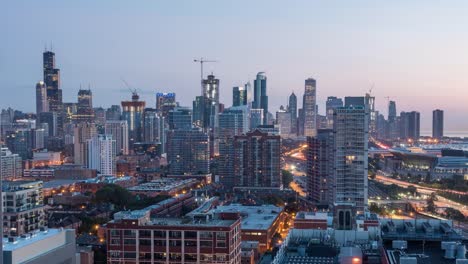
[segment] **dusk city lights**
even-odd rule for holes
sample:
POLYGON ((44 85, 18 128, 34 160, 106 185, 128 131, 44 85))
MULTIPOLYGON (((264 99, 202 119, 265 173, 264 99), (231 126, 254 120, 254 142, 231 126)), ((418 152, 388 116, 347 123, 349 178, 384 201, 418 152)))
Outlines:
POLYGON ((468 264, 467 252, 468 234, 468 97, 468 1, 334 1, 244 1, 148 1, 94 1, 20 0, 3 3, 1 10, 0 75, 0 234, 0 264, 173 264, 468 264))

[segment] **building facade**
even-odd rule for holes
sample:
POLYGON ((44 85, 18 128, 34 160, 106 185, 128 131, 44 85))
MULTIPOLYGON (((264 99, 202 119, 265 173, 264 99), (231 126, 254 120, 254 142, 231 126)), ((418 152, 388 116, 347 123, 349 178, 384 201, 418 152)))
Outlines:
POLYGON ((433 111, 432 128, 432 137, 435 138, 439 139, 443 137, 444 135, 444 111, 439 109, 437 109, 433 111))
POLYGON ((267 84, 267 77, 265 73, 263 72, 259 72, 256 77, 254 81, 254 96, 252 104, 252 109, 263 109, 263 121, 262 125, 264 125, 268 124, 268 105, 267 84))
POLYGON ((116 175, 116 140, 113 139, 111 135, 98 135, 87 140, 87 158, 86 167, 90 169, 94 169, 104 175, 116 175))
POLYGON ((317 112, 316 111, 316 80, 311 78, 305 80, 305 91, 303 97, 303 110, 304 118, 303 122, 304 130, 304 136, 315 136, 317 128, 316 125, 317 112))
POLYGON ((133 144, 137 142, 141 142, 143 137, 143 118, 145 106, 146 105, 145 101, 140 101, 137 93, 133 92, 131 101, 121 101, 122 107, 122 119, 127 121, 128 127, 129 133, 128 131, 129 139, 129 148, 131 149, 133 148, 133 144))

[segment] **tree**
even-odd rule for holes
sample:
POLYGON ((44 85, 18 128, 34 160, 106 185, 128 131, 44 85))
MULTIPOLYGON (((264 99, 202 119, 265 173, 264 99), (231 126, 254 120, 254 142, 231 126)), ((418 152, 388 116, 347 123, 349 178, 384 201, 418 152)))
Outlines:
POLYGON ((287 188, 289 185, 293 180, 293 175, 290 171, 286 170, 282 170, 282 182, 284 187, 287 188))
POLYGON ((436 208, 435 203, 434 203, 437 199, 437 197, 435 193, 431 193, 430 197, 427 199, 426 204, 427 202, 426 210, 429 212, 434 213, 436 208))
POLYGON ((129 203, 133 202, 135 199, 130 192, 120 186, 113 184, 107 184, 102 188, 95 193, 95 197, 94 198, 95 202, 100 203, 111 203, 115 205, 120 208, 126 207, 129 203))

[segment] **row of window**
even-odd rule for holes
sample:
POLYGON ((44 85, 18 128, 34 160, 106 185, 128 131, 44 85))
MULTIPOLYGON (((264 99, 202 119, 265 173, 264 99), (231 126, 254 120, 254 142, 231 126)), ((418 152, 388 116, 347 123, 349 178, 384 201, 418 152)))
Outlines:
MULTIPOLYGON (((182 238, 182 231, 171 231, 167 232, 162 230, 139 230, 139 237, 143 238, 144 237, 151 237, 152 231, 154 237, 158 237, 165 238, 168 232, 169 234, 169 238, 182 238)), ((227 236, 227 232, 220 232, 202 231, 198 231, 201 239, 209 239, 213 238, 215 232, 216 239, 225 239, 227 236)), ((123 230, 123 237, 136 237, 137 230, 132 230, 126 229, 128 230, 123 230)), ((197 238, 197 231, 184 231, 184 238, 197 238)), ((110 232, 110 237, 120 237, 122 230, 111 229, 110 232)))
MULTIPOLYGON (((213 248, 213 241, 206 241, 200 240, 200 247, 205 248, 213 248)), ((182 240, 169 240, 169 246, 174 247, 182 247, 182 240)), ((197 247, 197 240, 184 240, 184 246, 189 247, 197 247)), ((154 240, 153 243, 154 247, 159 246, 159 247, 168 245, 166 240, 154 240)), ((139 239, 139 245, 144 246, 151 246, 151 240, 147 239, 139 239)), ((219 240, 215 243, 217 248, 226 248, 226 240, 219 240)), ((110 245, 121 245, 121 239, 119 238, 110 238, 110 245)), ((123 239, 124 245, 136 245, 136 239, 129 239, 125 238, 127 239, 123 239)))
MULTIPOLYGON (((182 255, 186 261, 197 261, 197 254, 189 254, 173 253, 169 253, 169 255, 165 253, 154 253, 153 258, 155 261, 160 260, 167 260, 165 259, 174 260, 182 260, 182 255)), ((200 261, 224 261, 229 259, 228 255, 224 254, 200 254, 200 261)), ((109 258, 113 258, 136 259, 138 253, 133 252, 109 251, 109 258)), ((150 253, 143 252, 138 254, 139 260, 151 260, 152 254, 150 253)))

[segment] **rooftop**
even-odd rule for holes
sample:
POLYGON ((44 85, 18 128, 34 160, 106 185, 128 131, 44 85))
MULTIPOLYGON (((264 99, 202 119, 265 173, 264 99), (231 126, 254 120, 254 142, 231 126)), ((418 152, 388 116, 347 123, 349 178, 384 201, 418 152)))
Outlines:
POLYGON ((14 241, 9 241, 9 239, 7 238, 3 238, 3 250, 6 251, 13 251, 18 249, 35 243, 42 240, 54 237, 62 232, 64 232, 64 229, 48 229, 44 231, 39 231, 25 235, 25 236, 15 238, 14 241))
POLYGON ((241 225, 241 229, 262 230, 267 230, 272 225, 275 220, 283 210, 283 207, 278 207, 274 205, 248 206, 246 206, 239 204, 233 204, 229 205, 219 206, 212 211, 215 213, 240 213, 242 218, 241 225))

